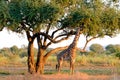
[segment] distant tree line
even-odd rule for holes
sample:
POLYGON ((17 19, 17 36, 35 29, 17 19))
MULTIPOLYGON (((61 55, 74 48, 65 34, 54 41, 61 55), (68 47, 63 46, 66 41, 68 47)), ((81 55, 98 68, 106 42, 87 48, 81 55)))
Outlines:
MULTIPOLYGON (((120 44, 115 44, 117 45, 110 44, 106 46, 103 46, 99 44, 92 44, 89 48, 89 49, 85 54, 85 52, 82 54, 86 55, 87 52, 87 55, 91 55, 92 52, 95 56, 95 54, 100 54, 113 55, 113 54, 117 56, 115 57, 120 57, 120 44)), ((4 48, 0 49, 0 56, 11 57, 9 56, 17 55, 21 58, 26 57, 28 56, 27 51, 27 47, 25 46, 21 48, 18 48, 17 46, 13 46, 9 48, 4 48)), ((34 48, 35 50, 34 54, 35 52, 35 56, 33 57, 36 57, 37 53, 37 48, 34 48)), ((78 53, 76 54, 80 55, 78 54, 83 53, 78 49, 77 48, 78 53)), ((48 52, 53 49, 51 48, 49 48, 45 51, 48 52)))
POLYGON ((98 44, 92 44, 90 47, 90 51, 92 51, 96 53, 100 54, 104 53, 109 54, 119 53, 120 51, 120 44, 115 44, 117 45, 110 44, 104 47, 102 45, 98 44))

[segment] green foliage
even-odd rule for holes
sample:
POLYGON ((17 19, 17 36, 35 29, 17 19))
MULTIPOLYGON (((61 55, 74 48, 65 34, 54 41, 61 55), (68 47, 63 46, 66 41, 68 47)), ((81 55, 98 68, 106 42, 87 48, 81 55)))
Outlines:
POLYGON ((21 58, 27 57, 28 56, 27 51, 27 47, 24 47, 19 49, 19 54, 18 54, 20 57, 21 58))
POLYGON ((48 22, 46 23, 51 22, 53 22, 56 17, 55 13, 56 15, 58 12, 58 8, 54 8, 56 7, 50 4, 44 4, 42 5, 41 6, 39 9, 40 16, 41 22, 48 22))
POLYGON ((9 21, 10 25, 10 29, 14 31, 21 30, 19 31, 26 30, 40 31, 43 26, 42 26, 43 24, 45 29, 45 24, 47 24, 51 23, 51 24, 58 19, 58 16, 59 8, 55 5, 51 3, 44 2, 40 0, 35 0, 37 1, 31 0, 19 0, 21 1, 17 0, 19 1, 11 1, 9 4, 9 9, 10 19, 9 21), (24 23, 24 27, 23 29, 23 25, 24 23), (26 24, 27 26, 27 27, 25 26, 26 24))
POLYGON ((104 37, 105 35, 109 36, 113 36, 119 32, 120 30, 120 26, 118 25, 119 23, 119 12, 115 10, 116 9, 110 7, 104 8, 102 8, 106 6, 100 1, 99 0, 95 1, 89 1, 85 0, 87 1, 80 1, 77 6, 73 9, 67 12, 69 13, 66 13, 66 17, 65 15, 61 20, 61 25, 63 28, 67 28, 71 29, 71 28, 73 29, 77 27, 81 27, 83 30, 84 35, 88 36, 86 37, 92 37, 90 36, 95 37, 93 36, 104 37))
POLYGON ((13 55, 14 54, 15 55, 16 54, 20 51, 19 50, 17 46, 12 46, 10 49, 13 55))
POLYGON ((8 8, 9 6, 9 13, 11 18, 16 22, 21 22, 22 20, 22 16, 20 10, 20 3, 19 2, 14 0, 15 1, 10 2, 8 8))
POLYGON ((0 31, 1 29, 1 28, 5 27, 7 23, 7 19, 9 16, 8 10, 8 6, 6 2, 4 0, 0 0, 0 31))
POLYGON ((74 30, 75 27, 79 27, 83 28, 83 25, 86 24, 88 23, 86 23, 89 17, 86 12, 80 10, 76 10, 74 11, 69 14, 63 19, 62 18, 61 23, 62 27, 67 28, 65 27, 69 28, 73 28, 74 30), (86 22, 85 23, 85 21, 86 21, 86 22))
POLYGON ((29 56, 28 55, 26 51, 22 51, 19 55, 21 58, 29 56))
POLYGON ((105 47, 105 48, 107 52, 107 54, 118 53, 120 52, 120 45, 113 45, 111 44, 105 47))
POLYGON ((116 54, 116 58, 117 56, 120 60, 120 52, 119 52, 117 53, 116 54))
POLYGON ((94 56, 98 53, 91 51, 89 52, 87 52, 89 56, 94 56))
POLYGON ((103 46, 102 46, 99 44, 93 44, 90 46, 90 50, 96 53, 99 53, 100 54, 104 52, 104 50, 103 46))
POLYGON ((113 36, 118 32, 120 28, 119 27, 119 15, 118 14, 120 13, 116 13, 116 11, 114 9, 110 8, 108 9, 106 9, 101 15, 101 27, 102 25, 104 32, 103 30, 104 34, 105 34, 109 36, 113 36))
POLYGON ((56 4, 57 4, 64 8, 74 5, 77 1, 78 0, 54 0, 56 4))
POLYGON ((4 49, 0 49, 0 53, 2 57, 3 56, 8 57, 14 55, 10 52, 12 51, 8 48, 2 48, 4 49))

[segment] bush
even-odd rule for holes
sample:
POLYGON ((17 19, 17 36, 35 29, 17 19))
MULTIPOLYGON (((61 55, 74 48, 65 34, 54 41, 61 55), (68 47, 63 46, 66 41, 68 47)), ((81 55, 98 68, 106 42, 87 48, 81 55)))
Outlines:
POLYGON ((20 60, 21 59, 18 55, 14 55, 12 56, 11 56, 8 58, 10 63, 17 64, 21 63, 20 60))
POLYGON ((29 55, 25 52, 21 52, 19 55, 21 58, 26 57, 29 55))
POLYGON ((8 63, 9 61, 10 60, 6 57, 2 56, 0 56, 0 65, 4 65, 8 63))
POLYGON ((89 53, 88 51, 88 56, 95 56, 97 53, 90 51, 89 53))
POLYGON ((88 65, 88 60, 87 56, 83 55, 82 56, 78 56, 76 59, 76 63, 77 62, 81 65, 88 65))
POLYGON ((93 52, 98 53, 100 54, 104 52, 104 49, 102 45, 98 44, 93 44, 90 46, 90 50, 93 52))
POLYGON ((116 54, 116 58, 117 56, 120 60, 120 52, 119 52, 117 53, 116 54))

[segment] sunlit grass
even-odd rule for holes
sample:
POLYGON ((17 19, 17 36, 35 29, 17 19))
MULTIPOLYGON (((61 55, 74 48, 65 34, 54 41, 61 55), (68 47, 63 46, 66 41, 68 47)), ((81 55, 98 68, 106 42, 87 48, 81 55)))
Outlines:
POLYGON ((79 63, 81 65, 89 65, 102 66, 119 66, 120 60, 117 58, 113 56, 109 55, 103 55, 91 56, 87 56, 83 55, 81 56, 82 55, 76 57, 76 63, 79 63))
MULTIPOLYGON (((94 56, 88 55, 78 55, 76 56, 75 69, 75 74, 76 72, 83 73, 90 75, 108 75, 119 74, 120 76, 120 60, 116 57, 112 55, 99 54, 94 56)), ((27 57, 23 57, 21 58, 17 56, 9 57, 11 58, 3 57, 4 56, 0 57, 0 62, 1 60, 0 66, 2 67, 7 66, 7 68, 1 69, 0 70, 0 75, 25 75, 27 72, 27 57), (20 69, 23 67, 25 67, 25 69, 20 69), (14 68, 15 66, 15 70, 14 68)), ((55 70, 55 66, 57 63, 56 56, 54 55, 55 56, 51 56, 48 58, 46 63, 45 66, 44 74, 56 74, 58 73, 56 69, 55 70)), ((70 72, 69 67, 70 69, 69 61, 65 61, 67 62, 64 62, 61 70, 61 74, 69 74, 70 72)))

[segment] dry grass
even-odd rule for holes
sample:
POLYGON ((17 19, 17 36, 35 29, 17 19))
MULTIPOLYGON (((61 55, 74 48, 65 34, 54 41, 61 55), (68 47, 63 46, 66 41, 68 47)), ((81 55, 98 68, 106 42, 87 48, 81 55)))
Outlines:
POLYGON ((38 75, 36 74, 32 75, 27 73, 27 67, 0 67, 0 80, 120 80, 120 74, 118 72, 119 69, 116 69, 115 67, 115 69, 111 67, 110 68, 108 67, 96 67, 98 66, 92 67, 77 67, 75 71, 75 74, 74 75, 70 75, 69 72, 69 68, 63 67, 63 71, 62 69, 61 73, 58 74, 54 68, 50 66, 48 66, 45 68, 45 72, 46 71, 44 75, 38 75), (109 73, 111 74, 108 74, 109 73))

